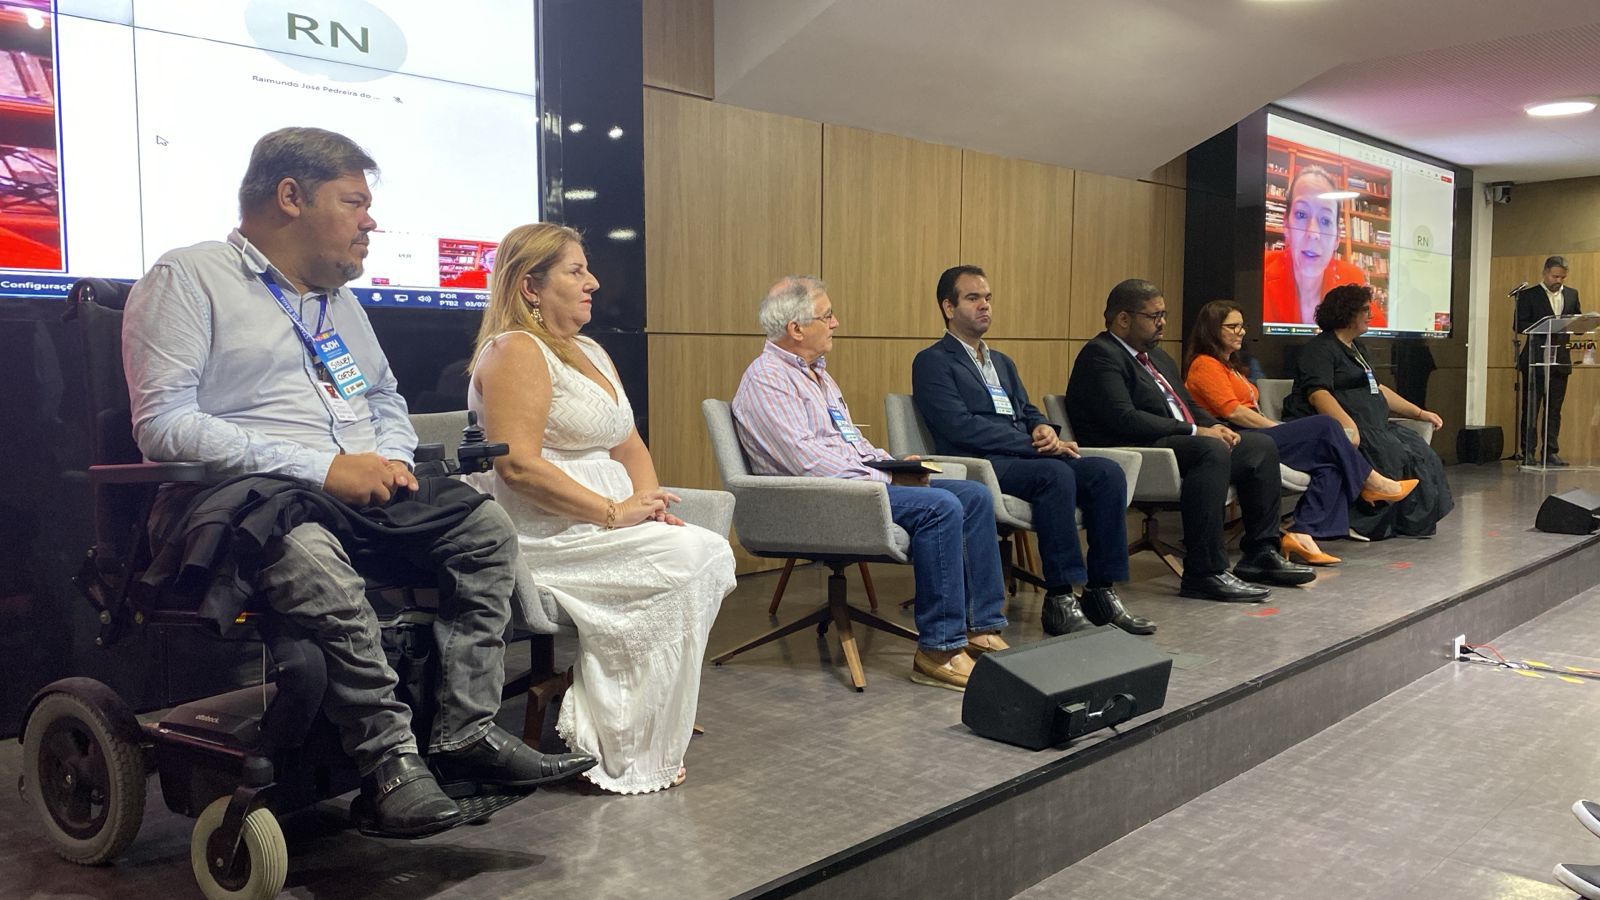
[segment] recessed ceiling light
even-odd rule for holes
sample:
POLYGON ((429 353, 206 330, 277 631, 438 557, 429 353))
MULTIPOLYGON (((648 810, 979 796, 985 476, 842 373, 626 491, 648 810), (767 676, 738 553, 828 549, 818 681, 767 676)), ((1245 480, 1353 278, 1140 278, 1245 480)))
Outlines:
POLYGON ((576 134, 582 132, 586 126, 582 122, 574 121, 568 127, 569 132, 576 134))
POLYGON ((1594 98, 1569 98, 1553 101, 1529 104, 1524 107, 1528 115, 1539 117, 1561 117, 1581 114, 1589 112, 1595 109, 1597 104, 1594 98))
POLYGON ((614 126, 607 132, 609 139, 618 140, 624 136, 624 130, 619 126, 614 126))
POLYGON ((1317 195, 1319 199, 1339 201, 1357 198, 1361 196, 1360 192, 1351 190, 1339 190, 1335 191, 1322 192, 1317 195))

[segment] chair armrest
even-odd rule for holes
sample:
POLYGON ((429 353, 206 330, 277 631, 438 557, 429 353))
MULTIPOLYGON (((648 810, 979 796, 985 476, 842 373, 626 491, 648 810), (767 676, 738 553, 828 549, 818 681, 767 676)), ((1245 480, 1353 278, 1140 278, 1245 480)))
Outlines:
POLYGON ((1145 458, 1140 454, 1127 449, 1103 448, 1079 448, 1080 455, 1084 457, 1109 459, 1118 464, 1123 470, 1127 488, 1127 503, 1132 504, 1145 458))
POLYGON ((1388 421, 1416 432, 1426 443, 1430 444, 1435 430, 1432 424, 1425 421, 1392 417, 1388 421))
POLYGON ((91 484, 98 485, 123 484, 156 484, 168 482, 185 482, 194 483, 207 481, 206 467, 203 463, 192 461, 148 462, 132 464, 97 465, 89 466, 88 473, 91 484))
POLYGON ((726 538, 732 523, 735 506, 734 496, 726 491, 669 487, 664 489, 678 496, 681 500, 671 508, 671 512, 686 522, 709 530, 726 538))
POLYGON ((742 545, 753 552, 811 558, 835 556, 888 557, 903 562, 907 557, 896 545, 886 484, 877 481, 797 476, 760 476, 741 475, 728 480, 727 486, 735 497, 733 524, 742 545))
POLYGON ((1166 448, 1142 447, 1121 447, 1116 449, 1134 452, 1142 458, 1137 482, 1134 487, 1134 501, 1175 502, 1181 498, 1181 477, 1174 452, 1166 448))
POLYGON ((984 485, 989 490, 993 507, 995 511, 997 523, 1015 528, 1032 528, 1029 524, 1016 520, 1009 514, 1003 500, 1003 493, 992 465, 988 459, 960 456, 934 455, 923 457, 945 467, 947 472, 951 472, 955 466, 965 467, 965 479, 984 485))

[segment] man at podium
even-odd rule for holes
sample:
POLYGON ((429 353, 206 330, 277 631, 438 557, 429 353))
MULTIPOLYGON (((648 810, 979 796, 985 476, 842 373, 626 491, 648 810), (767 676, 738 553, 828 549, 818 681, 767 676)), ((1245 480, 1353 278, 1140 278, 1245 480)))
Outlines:
MULTIPOLYGON (((1523 386, 1521 410, 1523 461, 1529 465, 1565 466, 1566 462, 1558 455, 1562 405, 1571 368, 1570 352, 1563 335, 1527 335, 1518 360, 1523 386), (1546 342, 1552 340, 1559 342, 1554 366, 1548 366, 1548 373, 1540 372, 1541 367, 1530 364, 1543 357, 1546 342), (1544 444, 1540 450, 1538 424, 1542 417, 1546 419, 1544 444), (1548 417, 1541 415, 1541 403, 1548 403, 1548 417)), ((1568 264, 1563 256, 1551 256, 1544 261, 1541 283, 1522 290, 1517 296, 1516 329, 1519 333, 1543 319, 1553 315, 1573 315, 1581 312, 1578 291, 1564 284, 1568 274, 1568 264)))

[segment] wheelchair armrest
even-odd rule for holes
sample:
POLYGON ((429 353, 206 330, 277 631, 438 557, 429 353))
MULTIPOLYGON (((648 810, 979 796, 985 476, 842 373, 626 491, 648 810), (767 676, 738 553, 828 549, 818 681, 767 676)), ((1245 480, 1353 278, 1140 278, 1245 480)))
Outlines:
POLYGON ((193 461, 178 461, 174 462, 149 462, 130 464, 96 465, 89 467, 88 472, 91 484, 98 485, 125 484, 156 484, 168 482, 182 482, 195 483, 208 481, 205 464, 193 461))

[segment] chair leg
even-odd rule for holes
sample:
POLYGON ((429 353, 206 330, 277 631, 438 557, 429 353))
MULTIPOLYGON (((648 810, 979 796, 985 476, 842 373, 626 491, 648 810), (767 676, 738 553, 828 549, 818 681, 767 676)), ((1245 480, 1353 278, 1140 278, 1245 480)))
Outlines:
POLYGON ((769 616, 775 616, 784 593, 792 571, 796 563, 795 558, 791 558, 786 561, 778 582, 774 590, 769 607, 769 616))
POLYGON ((1008 596, 1014 596, 1017 590, 1014 558, 1015 548, 1009 532, 999 535, 999 553, 1001 561, 1003 582, 1008 596))
POLYGON ((846 585, 842 572, 836 571, 829 579, 828 591, 829 595, 829 609, 842 649, 851 684, 858 693, 864 691, 866 684, 866 678, 851 623, 851 610, 845 598, 846 585))
POLYGON ((1141 536, 1129 548, 1129 556, 1145 551, 1154 552, 1172 572, 1181 578, 1183 574, 1181 559, 1176 548, 1161 539, 1158 522, 1153 512, 1147 512, 1144 517, 1141 536))
POLYGON ((857 564, 862 578, 865 590, 868 597, 870 608, 873 612, 879 611, 879 603, 867 563, 862 562, 857 564))
POLYGON ((824 605, 791 623, 769 631, 713 658, 712 663, 719 666, 728 660, 747 651, 804 629, 831 621, 830 606, 824 605))

